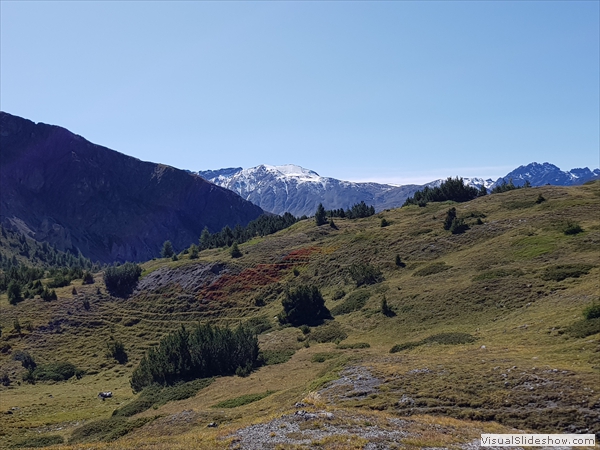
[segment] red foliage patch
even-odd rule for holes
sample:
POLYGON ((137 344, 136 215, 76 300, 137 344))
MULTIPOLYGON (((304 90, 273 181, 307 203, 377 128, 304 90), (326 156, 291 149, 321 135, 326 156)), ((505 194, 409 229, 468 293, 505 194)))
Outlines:
POLYGON ((299 249, 291 252, 283 258, 283 261, 298 264, 308 263, 311 255, 314 253, 320 252, 320 247, 308 247, 306 248, 299 249))
POLYGON ((308 263, 310 255, 321 250, 317 247, 309 247, 292 251, 282 259, 282 263, 274 264, 259 264, 252 268, 245 269, 240 273, 235 275, 231 274, 225 274, 221 276, 206 288, 202 289, 199 293, 200 298, 210 300, 222 300, 226 298, 230 295, 237 292, 249 292, 276 282, 280 281, 283 272, 290 269, 294 266, 308 263))

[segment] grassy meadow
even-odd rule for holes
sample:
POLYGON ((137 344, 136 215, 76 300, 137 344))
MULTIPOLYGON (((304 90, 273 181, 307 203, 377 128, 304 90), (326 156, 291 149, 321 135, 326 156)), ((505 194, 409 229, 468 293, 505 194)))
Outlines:
POLYGON ((273 235, 239 245, 243 257, 232 259, 228 248, 204 250, 196 261, 181 253, 178 261, 157 259, 144 263, 138 290, 128 299, 110 297, 99 272, 93 284, 83 285, 79 280, 56 290, 59 299, 47 302, 37 297, 10 306, 6 294, 0 295, 0 372, 8 377, 9 385, 0 387, 0 448, 51 447, 65 449, 125 449, 250 448, 243 431, 256 426, 274 439, 271 448, 363 448, 374 439, 367 431, 376 428, 393 443, 384 448, 460 447, 479 438, 480 432, 590 432, 600 436, 600 318, 584 320, 583 309, 600 302, 600 181, 576 187, 542 186, 486 196, 466 203, 435 203, 386 211, 364 219, 334 219, 337 229, 307 219, 273 235), (246 377, 218 377, 189 394, 163 393, 164 400, 148 401, 147 408, 126 417, 113 412, 141 401, 128 384, 132 371, 148 349, 173 329, 206 321, 221 325, 256 324, 265 364, 246 377), (300 328, 279 325, 277 318, 286 287, 317 285, 335 319, 320 326, 300 328), (61 362, 72 363, 85 374, 65 381, 23 382, 24 367, 12 357, 19 349, 30 353, 39 365, 61 362), (367 264, 381 271, 382 281, 357 287, 348 270, 353 264, 367 264), (310 414, 332 413, 332 418, 305 420, 277 442, 287 424, 277 421, 298 411, 297 402, 310 414), (470 229, 455 235, 443 229, 445 214, 453 205, 470 229), (106 354, 110 341, 122 341, 128 359, 121 364, 106 354), (113 397, 104 401, 96 397, 100 391, 113 391, 113 397), (345 435, 322 432, 337 427, 346 429, 345 435), (564 233, 576 223, 582 232, 564 233), (390 310, 382 313, 384 299, 390 310))

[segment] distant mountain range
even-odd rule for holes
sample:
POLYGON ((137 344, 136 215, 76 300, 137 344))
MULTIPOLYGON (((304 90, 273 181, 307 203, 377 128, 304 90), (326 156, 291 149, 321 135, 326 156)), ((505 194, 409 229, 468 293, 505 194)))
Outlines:
POLYGON ((226 225, 245 224, 263 214, 262 209, 229 190, 217 186, 194 174, 168 166, 142 161, 92 143, 64 128, 31 121, 0 111, 0 221, 3 225, 20 231, 36 240, 49 242, 59 250, 81 252, 84 256, 102 262, 147 260, 157 256, 164 241, 171 240, 176 250, 180 250, 197 241, 205 225, 214 233, 226 225))
MULTIPOLYGON (((228 168, 216 170, 198 171, 199 175, 209 181, 231 190, 267 211, 279 214, 289 212, 297 216, 314 214, 318 204, 322 203, 326 209, 346 208, 361 201, 374 206, 377 211, 401 206, 407 198, 423 187, 439 185, 443 180, 436 180, 424 185, 406 185, 400 186, 388 184, 350 182, 327 177, 322 177, 314 171, 290 164, 281 166, 261 165, 249 169, 237 168, 228 168)), ((515 185, 522 185, 528 180, 534 187, 546 184, 565 185, 580 184, 600 177, 600 170, 576 169, 566 172, 549 163, 534 163, 522 166, 495 181, 491 179, 473 178, 464 178, 466 183, 478 188, 483 184, 488 190, 503 182, 512 180, 515 185)))

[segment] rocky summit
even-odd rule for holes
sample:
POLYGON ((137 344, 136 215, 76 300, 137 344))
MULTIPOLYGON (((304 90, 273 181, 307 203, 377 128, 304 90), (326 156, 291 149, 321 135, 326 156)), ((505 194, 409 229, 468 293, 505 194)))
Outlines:
POLYGON ((2 193, 0 204, 0 222, 9 229, 15 229, 36 240, 50 243, 60 250, 71 251, 102 262, 147 260, 158 255, 164 240, 170 240, 178 251, 196 241, 205 226, 214 233, 226 225, 243 225, 263 214, 261 208, 243 199, 235 193, 215 185, 196 175, 164 165, 141 161, 93 143, 61 127, 34 122, 0 111, 0 189, 2 193))

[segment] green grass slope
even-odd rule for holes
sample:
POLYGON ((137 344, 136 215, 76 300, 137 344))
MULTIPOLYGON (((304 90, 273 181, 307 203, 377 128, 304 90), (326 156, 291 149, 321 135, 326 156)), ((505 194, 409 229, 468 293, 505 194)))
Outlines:
MULTIPOLYGON (((128 300, 108 296, 98 273, 92 286, 78 283, 57 290, 58 300, 46 302, 36 297, 11 306, 4 293, 0 298, 0 374, 7 385, 0 387, 0 443, 10 449, 34 437, 49 436, 48 442, 86 442, 85 448, 114 448, 116 438, 122 448, 227 448, 244 437, 232 437, 247 425, 275 420, 294 411, 294 403, 303 401, 307 410, 326 411, 347 419, 331 422, 338 427, 356 420, 380 425, 404 416, 407 430, 420 428, 419 437, 406 438, 401 446, 450 446, 476 438, 481 431, 518 429, 541 432, 599 432, 600 318, 584 319, 582 310, 600 301, 600 182, 574 187, 543 186, 487 196, 465 203, 435 203, 392 210, 362 220, 335 219, 338 230, 306 219, 276 234, 240 245, 243 256, 232 260, 228 249, 204 250, 196 261, 181 254, 178 261, 159 259, 147 262, 138 289, 128 300), (201 321, 234 326, 251 320, 260 332, 259 342, 267 363, 247 377, 219 377, 188 398, 152 403, 131 418, 111 418, 113 411, 138 401, 129 386, 130 374, 147 349, 171 330, 201 321), (312 328, 281 327, 276 320, 286 288, 312 283, 320 289, 335 320, 312 328), (24 368, 12 357, 20 350, 29 352, 40 365, 68 361, 86 374, 63 381, 23 382, 24 368), (367 264, 382 272, 382 281, 357 287, 349 268, 367 264), (453 205, 470 228, 460 235, 443 230, 444 213, 453 205), (129 359, 122 364, 106 355, 107 342, 122 341, 129 359), (82 423, 103 419, 96 428, 110 430, 113 434, 81 430, 82 423), (102 402, 96 397, 99 391, 113 391, 113 398, 102 402), (584 231, 574 234, 564 233, 576 223, 584 231), (384 315, 380 309, 384 298, 390 310, 384 315), (441 434, 436 426, 452 430, 441 434), (395 265, 398 254, 404 265, 395 265), (390 225, 380 227, 383 217, 390 225), (213 421, 218 428, 206 428, 213 421)), ((351 444, 334 437, 313 439, 322 448, 361 448, 369 442, 359 431, 351 444)))

